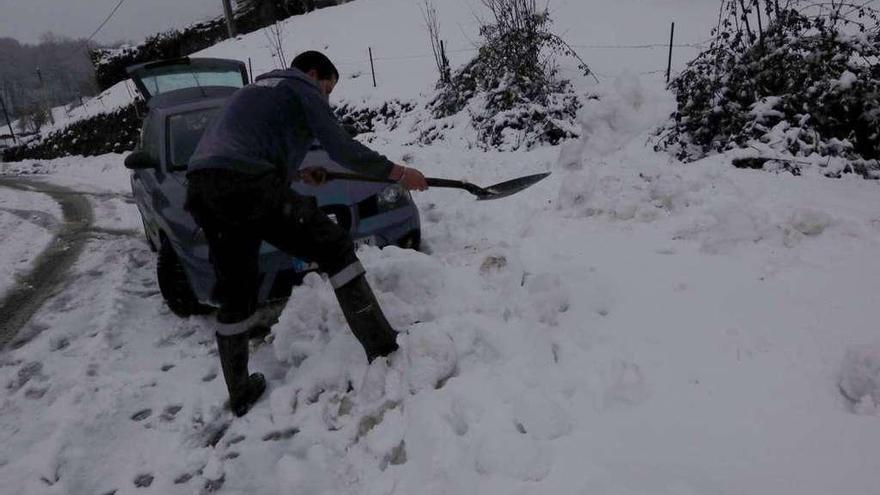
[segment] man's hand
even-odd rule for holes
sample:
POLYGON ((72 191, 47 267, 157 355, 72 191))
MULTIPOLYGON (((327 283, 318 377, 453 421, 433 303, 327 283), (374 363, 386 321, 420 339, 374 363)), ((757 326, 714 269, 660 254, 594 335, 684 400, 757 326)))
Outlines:
POLYGON ((397 181, 407 190, 412 190, 423 191, 428 189, 428 184, 423 174, 417 169, 403 166, 395 164, 389 176, 393 180, 397 181))
POLYGON ((300 180, 308 185, 317 187, 323 185, 327 180, 327 174, 325 169, 321 167, 307 167, 299 170, 298 172, 300 180))

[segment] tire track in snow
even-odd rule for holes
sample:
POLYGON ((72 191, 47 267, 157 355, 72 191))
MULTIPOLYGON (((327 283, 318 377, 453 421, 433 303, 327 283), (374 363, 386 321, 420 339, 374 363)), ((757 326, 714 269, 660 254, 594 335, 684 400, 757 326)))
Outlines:
POLYGON ((36 259, 30 272, 21 278, 17 284, 11 288, 0 302, 0 349, 14 340, 20 329, 25 325, 48 298, 56 294, 70 268, 78 258, 91 234, 94 216, 92 207, 88 199, 65 187, 17 178, 12 179, 0 178, 0 186, 26 191, 43 193, 48 195, 60 204, 63 216, 63 222, 49 245, 36 259))

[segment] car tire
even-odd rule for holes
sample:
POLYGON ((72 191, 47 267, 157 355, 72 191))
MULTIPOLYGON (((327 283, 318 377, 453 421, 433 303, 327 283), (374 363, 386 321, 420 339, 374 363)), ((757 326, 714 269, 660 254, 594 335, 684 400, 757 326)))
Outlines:
POLYGON ((421 233, 419 229, 416 229, 411 231, 401 238, 397 243, 398 247, 405 249, 411 249, 417 251, 421 251, 422 245, 421 237, 421 233))
POLYGON ((180 317, 186 317, 194 315, 206 314, 212 311, 211 307, 200 303, 191 287, 183 267, 169 242, 163 240, 158 252, 157 271, 157 278, 160 291, 171 312, 180 317))

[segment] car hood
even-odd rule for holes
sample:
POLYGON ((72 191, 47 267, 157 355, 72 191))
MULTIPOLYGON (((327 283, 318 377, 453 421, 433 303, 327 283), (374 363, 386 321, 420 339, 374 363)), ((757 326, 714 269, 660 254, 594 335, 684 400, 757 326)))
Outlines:
MULTIPOLYGON (((390 185, 381 183, 340 180, 332 180, 319 187, 312 186, 299 182, 294 182, 291 187, 297 192, 303 195, 313 196, 317 198, 319 205, 338 204, 352 205, 378 193, 390 185)), ((351 172, 351 171, 334 162, 322 148, 308 153, 300 168, 313 167, 322 167, 329 171, 340 172, 351 172)))

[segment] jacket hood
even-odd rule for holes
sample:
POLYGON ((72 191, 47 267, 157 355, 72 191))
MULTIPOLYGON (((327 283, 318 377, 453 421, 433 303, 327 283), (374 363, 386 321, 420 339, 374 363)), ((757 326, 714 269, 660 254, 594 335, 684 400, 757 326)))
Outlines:
POLYGON ((310 77, 298 69, 294 68, 288 69, 274 70, 256 77, 254 81, 273 78, 281 78, 297 80, 304 82, 316 88, 318 87, 315 81, 310 77))

